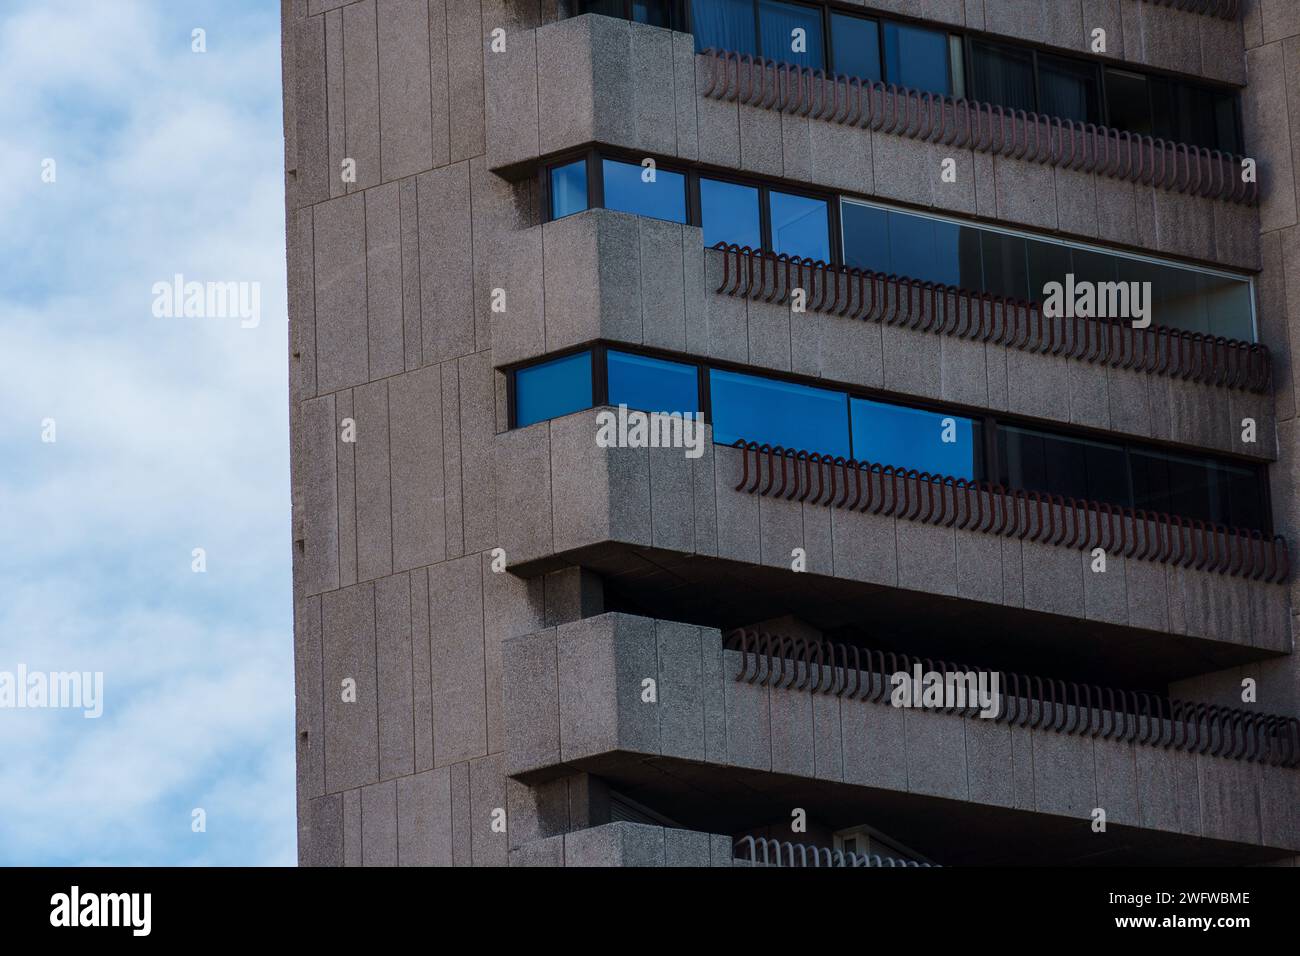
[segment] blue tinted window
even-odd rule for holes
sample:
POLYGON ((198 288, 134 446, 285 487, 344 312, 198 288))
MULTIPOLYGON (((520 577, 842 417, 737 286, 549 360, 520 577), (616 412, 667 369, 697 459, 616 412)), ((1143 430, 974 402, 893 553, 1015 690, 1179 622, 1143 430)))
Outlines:
POLYGON ((772 238, 774 251, 800 257, 829 261, 829 231, 827 203, 823 200, 772 191, 770 198, 772 238))
POLYGON ((753 3, 749 0, 696 0, 691 5, 696 50, 700 52, 710 48, 752 54, 756 53, 756 34, 753 3))
POLYGON ((590 352, 584 352, 522 368, 515 372, 515 427, 523 427, 541 421, 562 416, 592 406, 592 365, 590 352))
POLYGON ((643 179, 643 174, 648 175, 647 170, 640 165, 605 159, 603 165, 604 203, 606 208, 648 217, 682 223, 686 221, 685 177, 679 173, 655 169, 653 182, 643 179))
POLYGON ((824 66, 821 13, 820 9, 772 0, 759 0, 758 7, 762 47, 761 54, 766 59, 819 69, 824 66))
POLYGON ((891 272, 888 235, 888 211, 877 207, 845 201, 841 203, 841 212, 843 248, 842 252, 845 264, 854 268, 886 273, 891 272))
POLYGON ((847 396, 842 393, 711 368, 709 372, 714 442, 730 444, 739 439, 826 454, 849 456, 847 396))
POLYGON ((884 38, 886 65, 886 80, 896 85, 929 92, 949 94, 949 45, 946 35, 942 32, 887 22, 884 26, 884 38))
POLYGON ((650 412, 673 412, 690 413, 699 411, 697 367, 690 365, 610 350, 607 354, 609 404, 615 406, 625 404, 630 408, 650 412))
POLYGON ((759 202, 759 190, 753 187, 702 178, 700 184, 701 213, 704 245, 710 247, 720 241, 758 249, 761 245, 759 202))
POLYGON ((834 67, 836 73, 864 79, 878 80, 882 79, 880 59, 878 23, 864 18, 834 13, 832 17, 832 36, 834 67))
POLYGON ((588 192, 585 160, 579 160, 565 165, 553 167, 550 171, 550 189, 551 219, 557 219, 588 209, 588 192))
POLYGON ((979 427, 975 422, 962 417, 854 398, 851 402, 853 456, 859 460, 966 479, 977 477, 980 448, 979 427))

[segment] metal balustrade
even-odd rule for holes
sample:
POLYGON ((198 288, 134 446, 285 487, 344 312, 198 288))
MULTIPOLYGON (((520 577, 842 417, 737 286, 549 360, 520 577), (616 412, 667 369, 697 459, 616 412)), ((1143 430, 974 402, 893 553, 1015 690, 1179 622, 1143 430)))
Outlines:
POLYGON ((1100 547, 1108 554, 1262 581, 1281 582, 1290 577, 1290 558, 1285 538, 1168 514, 1021 489, 1008 489, 1001 485, 738 439, 732 446, 742 451, 742 477, 733 490, 769 497, 887 516, 1087 551, 1100 547))
MULTIPOLYGON (((901 653, 881 651, 822 639, 808 640, 741 628, 728 635, 723 647, 740 653, 743 661, 734 681, 874 703, 888 702, 890 675, 911 671, 919 663, 925 673, 997 672, 999 685, 998 713, 985 719, 1010 725, 1287 767, 1300 766, 1300 720, 1291 717, 1173 699, 1149 693, 975 667, 901 653)), ((961 706, 947 702, 933 710, 970 717, 979 711, 978 703, 961 706)))
POLYGON ((1258 183, 1243 181, 1242 157, 1220 151, 1087 123, 933 93, 712 48, 701 54, 709 60, 709 73, 702 96, 813 119, 1085 172, 1162 189, 1243 204, 1254 204, 1258 197, 1258 183))
POLYGON ((714 293, 780 305, 790 304, 794 289, 802 290, 808 311, 1005 346, 1013 349, 1265 394, 1271 384, 1271 355, 1264 345, 1160 326, 1139 329, 1128 323, 1089 318, 1045 315, 1040 304, 913 279, 719 242, 711 248, 723 254, 723 276, 714 293))

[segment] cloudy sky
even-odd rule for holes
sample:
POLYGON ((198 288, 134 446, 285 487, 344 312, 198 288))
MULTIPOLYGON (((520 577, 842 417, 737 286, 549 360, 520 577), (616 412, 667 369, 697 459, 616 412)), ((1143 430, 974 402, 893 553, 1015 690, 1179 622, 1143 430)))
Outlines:
POLYGON ((295 860, 291 606, 279 4, 270 0, 3 0, 0 11, 0 311, 0 671, 103 671, 104 716, 89 721, 77 710, 0 709, 0 864, 290 864, 295 860), (154 285, 180 274, 187 280, 260 283, 260 323, 244 329, 239 318, 160 318, 153 315, 154 285), (207 573, 192 572, 193 549, 205 549, 207 573), (206 31, 206 53, 191 52, 193 29, 206 31), (193 809, 206 812, 206 833, 191 832, 193 809), (51 158, 55 181, 42 180, 51 158))

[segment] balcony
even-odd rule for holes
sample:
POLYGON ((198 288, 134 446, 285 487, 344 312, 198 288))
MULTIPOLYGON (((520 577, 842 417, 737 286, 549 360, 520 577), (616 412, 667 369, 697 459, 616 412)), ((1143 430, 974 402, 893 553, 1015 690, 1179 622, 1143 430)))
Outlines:
POLYGON ((1019 684, 1001 718, 987 719, 963 713, 893 707, 879 692, 884 673, 844 666, 834 652, 817 660, 788 643, 737 640, 729 650, 718 631, 613 612, 505 641, 503 665, 508 774, 532 782, 569 768, 595 773, 646 806, 669 798, 681 825, 713 833, 724 827, 734 833, 786 819, 797 806, 833 828, 866 819, 936 862, 950 864, 1022 860, 1123 863, 1139 853, 1147 862, 1260 863, 1300 849, 1300 822, 1294 812, 1300 792, 1297 769, 1294 721, 1271 725, 1235 716, 1148 702, 1134 709, 1101 691, 1087 699, 1053 689, 1051 680, 1019 684), (1106 810, 1106 833, 1092 832, 1094 809, 1106 810))

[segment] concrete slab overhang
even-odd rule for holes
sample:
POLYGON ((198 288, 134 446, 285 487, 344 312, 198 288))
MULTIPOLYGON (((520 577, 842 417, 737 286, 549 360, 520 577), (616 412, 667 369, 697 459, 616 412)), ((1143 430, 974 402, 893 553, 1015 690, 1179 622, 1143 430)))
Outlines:
POLYGON ((694 830, 735 832, 789 818, 795 806, 834 828, 867 820, 939 863, 1246 863, 1273 860, 1300 849, 1300 773, 1291 768, 1116 740, 1013 726, 980 718, 912 709, 736 680, 745 665, 713 629, 611 612, 505 641, 503 652, 507 774, 530 782, 572 769, 591 772, 647 806, 670 800, 677 822, 694 830), (1105 810, 1106 832, 1092 828, 1098 808, 1105 810))

